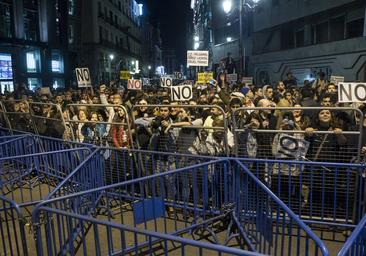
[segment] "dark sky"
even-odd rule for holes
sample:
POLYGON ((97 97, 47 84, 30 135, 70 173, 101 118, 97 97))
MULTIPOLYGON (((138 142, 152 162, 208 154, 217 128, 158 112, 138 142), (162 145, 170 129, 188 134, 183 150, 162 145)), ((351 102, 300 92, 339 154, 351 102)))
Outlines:
POLYGON ((163 48, 172 48, 176 50, 177 58, 179 64, 185 64, 186 60, 187 43, 188 37, 188 25, 192 23, 192 11, 190 8, 190 0, 143 0, 149 11, 151 17, 150 21, 154 24, 160 23, 161 34, 163 43, 163 48))

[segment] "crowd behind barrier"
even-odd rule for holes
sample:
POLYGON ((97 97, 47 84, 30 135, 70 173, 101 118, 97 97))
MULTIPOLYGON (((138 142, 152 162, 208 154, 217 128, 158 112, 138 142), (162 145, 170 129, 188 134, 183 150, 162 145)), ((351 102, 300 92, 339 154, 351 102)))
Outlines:
MULTIPOLYGON (((38 253, 73 253, 82 246, 84 254, 89 253, 84 236, 92 227, 97 251, 104 253, 139 252, 143 248, 152 248, 156 241, 186 243, 194 247, 195 243, 177 239, 174 235, 198 229, 210 233, 215 241, 216 218, 230 219, 227 242, 239 234, 244 248, 267 254, 294 255, 305 249, 305 255, 319 254, 328 255, 324 240, 345 242, 346 236, 339 235, 352 230, 365 213, 364 165, 360 164, 366 139, 363 137, 365 105, 351 106, 337 103, 334 84, 309 86, 286 88, 280 81, 275 89, 269 86, 262 89, 248 85, 227 86, 214 84, 203 89, 195 88, 194 98, 187 103, 171 102, 168 93, 162 89, 145 92, 127 92, 102 85, 94 96, 88 90, 59 92, 54 98, 44 94, 30 95, 25 91, 8 95, 0 102, 1 134, 6 135, 0 141, 0 149, 3 155, 2 174, 6 182, 0 186, 9 196, 14 185, 20 190, 30 181, 39 180, 50 189, 40 196, 51 203, 45 207, 37 207, 33 215, 38 253), (153 216, 143 210, 141 215, 133 217, 132 228, 125 225, 124 218, 131 218, 131 213, 125 212, 126 203, 133 204, 157 199, 164 207, 159 211, 153 210, 153 216), (100 146, 92 154, 81 158, 69 156, 79 161, 70 169, 65 169, 56 157, 58 152, 74 152, 79 146, 91 149, 92 145, 100 146), (131 244, 125 241, 125 232, 134 235, 141 234, 148 240, 140 239, 131 244), (107 250, 100 242, 99 230, 103 226, 107 231, 107 250), (109 222, 101 222, 89 217, 99 213, 104 209, 109 222), (115 248, 116 243, 111 236, 112 229, 121 233, 120 241, 122 248, 115 248), (10 154, 17 154, 16 150, 8 150, 8 145, 26 150, 13 159, 10 154), (237 156, 236 160, 218 160, 217 156, 237 156), (40 142, 41 148, 32 147, 29 139, 40 142), (166 230, 166 221, 172 222, 174 229, 166 230), (26 140, 26 147, 18 146, 17 141, 26 140), (55 222, 55 218, 69 223, 65 226, 55 222), (51 154, 46 163, 42 163, 44 154, 51 154), (113 224, 115 215, 123 220, 113 224), (139 225, 143 226, 143 232, 133 229, 139 225), (30 156, 40 150, 39 158, 30 156), (49 180, 44 179, 43 173, 52 176, 49 180), (155 220, 162 217, 163 227, 155 220), (117 206, 121 209, 116 215, 113 211, 117 206), (54 232, 55 226, 62 236, 54 232), (40 221, 46 220, 39 229, 40 221), (32 137, 29 133, 40 134, 32 137)), ((14 216, 14 211, 22 214, 20 206, 33 206, 39 199, 28 201, 0 196, 5 216, 14 216)), ((6 246, 3 241, 4 248, 20 248, 13 245, 6 246)), ((20 224, 24 226, 23 218, 18 216, 20 224)), ((349 238, 360 239, 358 234, 349 238)), ((224 248, 210 247, 214 251, 224 248)))
POLYGON ((283 158, 287 159, 332 162, 349 162, 362 161, 362 150, 366 143, 366 139, 363 135, 366 125, 364 121, 365 105, 338 103, 336 86, 331 83, 324 85, 323 89, 309 85, 286 88, 282 82, 278 82, 277 87, 267 86, 260 88, 250 85, 242 85, 228 86, 210 85, 203 89, 194 88, 193 98, 187 102, 171 102, 168 90, 129 91, 102 86, 93 94, 87 90, 70 90, 57 93, 54 97, 44 94, 28 95, 26 91, 20 93, 22 100, 15 99, 16 92, 3 97, 1 104, 1 126, 15 130, 34 133, 45 136, 115 148, 131 148, 147 150, 221 156, 232 156, 273 159, 283 158))

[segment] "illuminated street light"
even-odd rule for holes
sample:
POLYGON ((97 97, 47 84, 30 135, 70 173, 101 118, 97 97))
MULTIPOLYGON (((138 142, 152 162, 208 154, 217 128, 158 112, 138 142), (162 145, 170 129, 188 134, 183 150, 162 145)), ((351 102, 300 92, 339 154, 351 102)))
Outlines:
POLYGON ((194 50, 197 50, 198 49, 200 44, 198 43, 200 42, 195 42, 194 45, 194 50))
POLYGON ((194 36, 194 41, 197 42, 199 41, 199 37, 198 36, 194 36))
POLYGON ((226 40, 227 42, 231 42, 232 40, 232 38, 231 37, 227 37, 226 40))
POLYGON ((224 12, 227 14, 231 11, 232 7, 232 1, 230 0, 224 0, 223 5, 224 12))
POLYGON ((112 54, 109 55, 110 60, 113 60, 114 59, 114 55, 112 54))
POLYGON ((148 68, 150 71, 152 67, 149 65, 148 68))

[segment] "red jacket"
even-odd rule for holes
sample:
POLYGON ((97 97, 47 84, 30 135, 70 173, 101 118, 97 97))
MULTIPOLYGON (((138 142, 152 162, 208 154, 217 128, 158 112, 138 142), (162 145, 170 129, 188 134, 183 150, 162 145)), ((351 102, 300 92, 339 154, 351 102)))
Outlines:
POLYGON ((113 145, 114 147, 119 148, 125 147, 125 148, 130 146, 130 138, 128 133, 129 132, 123 129, 125 128, 121 125, 113 125, 111 129, 111 133, 113 145))

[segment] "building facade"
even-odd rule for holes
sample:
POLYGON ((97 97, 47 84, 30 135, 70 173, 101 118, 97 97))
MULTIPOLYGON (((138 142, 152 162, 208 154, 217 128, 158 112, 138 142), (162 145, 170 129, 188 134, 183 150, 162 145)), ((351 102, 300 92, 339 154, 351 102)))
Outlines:
POLYGON ((63 0, 0 0, 0 82, 1 92, 8 91, 13 91, 16 84, 25 84, 31 89, 42 86, 52 86, 55 88, 64 86, 69 76, 65 68, 68 64, 68 49, 67 22, 68 10, 67 1, 63 0))
POLYGON ((160 30, 159 25, 155 26, 151 24, 147 15, 144 15, 142 20, 143 32, 144 43, 145 41, 144 47, 142 47, 142 72, 143 76, 148 77, 152 77, 155 73, 157 68, 162 66, 162 42, 160 30))
MULTIPOLYGON (((344 76, 346 81, 366 81, 366 2, 362 0, 323 0, 319 1, 311 0, 262 0, 253 8, 248 8, 244 5, 242 11, 243 25, 241 34, 238 23, 239 11, 239 1, 232 0, 233 6, 229 14, 224 13, 222 1, 196 0, 192 0, 192 7, 195 12, 207 9, 199 6, 211 4, 213 40, 212 53, 212 70, 229 51, 237 64, 240 57, 238 37, 242 35, 244 51, 244 75, 255 77, 255 82, 259 85, 267 84, 284 78, 290 70, 301 84, 306 80, 313 80, 320 71, 324 72, 329 80, 331 75, 344 76)), ((205 29, 209 23, 196 18, 193 22, 197 28, 192 36, 205 29)), ((243 4, 249 4, 252 0, 243 0, 243 4)), ((205 13, 197 16, 209 16, 205 13)))
POLYGON ((258 83, 264 84, 283 79, 290 70, 301 85, 304 80, 314 80, 319 71, 324 72, 329 80, 330 75, 344 76, 346 81, 366 81, 366 27, 365 23, 366 9, 366 2, 356 0, 324 0, 320 1, 304 0, 273 0, 269 1, 262 1, 255 12, 253 27, 253 52, 252 61, 253 73, 258 83))
POLYGON ((142 27, 140 18, 142 14, 142 6, 133 0, 111 0, 107 1, 97 0, 82 0, 82 5, 81 12, 82 22, 80 35, 82 48, 78 54, 80 54, 80 60, 79 65, 90 69, 93 84, 107 83, 118 78, 120 70, 127 70, 139 72, 141 67, 142 53, 142 40, 141 42, 142 27))

